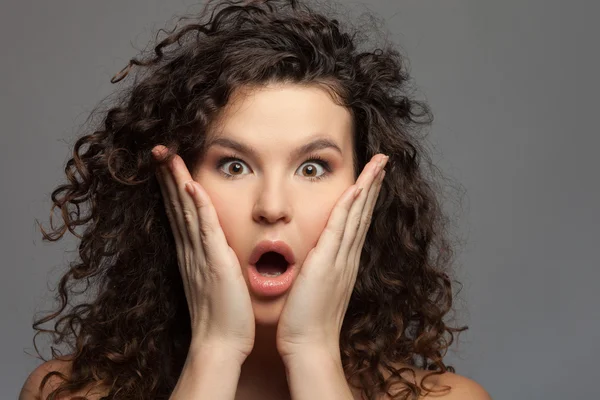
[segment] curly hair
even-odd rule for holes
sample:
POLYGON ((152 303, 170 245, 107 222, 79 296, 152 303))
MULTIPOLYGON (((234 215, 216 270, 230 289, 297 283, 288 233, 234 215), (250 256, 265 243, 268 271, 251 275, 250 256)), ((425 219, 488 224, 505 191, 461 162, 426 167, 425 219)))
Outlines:
POLYGON ((55 374, 63 383, 48 395, 49 400, 99 381, 107 383, 109 399, 168 399, 181 373, 191 339, 190 320, 171 232, 155 173, 157 167, 150 150, 160 143, 181 156, 190 170, 204 149, 205 132, 236 89, 280 82, 325 87, 351 113, 353 121, 355 175, 378 152, 390 155, 389 167, 375 208, 360 261, 360 268, 342 328, 340 345, 343 367, 349 382, 371 400, 397 383, 402 389, 393 398, 416 399, 429 388, 400 376, 411 368, 395 368, 395 362, 428 370, 427 378, 455 370, 442 361, 456 334, 468 328, 450 327, 444 320, 454 304, 450 271, 453 255, 446 214, 442 211, 440 187, 428 172, 438 172, 428 156, 420 132, 433 121, 429 105, 414 98, 404 58, 389 44, 371 51, 358 51, 358 46, 368 40, 361 30, 344 28, 340 22, 296 0, 210 1, 199 15, 179 18, 187 24, 162 33, 168 35, 140 58, 134 58, 110 82, 117 83, 128 75, 134 80, 102 114, 102 122, 77 139, 65 169, 68 182, 57 187, 51 194, 50 231, 40 226, 45 241, 57 241, 68 231, 78 238, 78 261, 72 262, 58 284, 57 309, 34 321, 34 348, 43 360, 35 343, 38 334, 51 334, 54 343, 69 346, 70 356, 64 356, 51 346, 53 357, 72 361, 72 372, 67 376, 56 371, 45 374, 41 387, 55 374), (71 307, 69 299, 80 293, 88 294, 86 301, 71 307), (62 226, 54 227, 52 215, 56 208, 61 210, 62 226), (54 329, 43 329, 40 325, 54 320, 54 329), (381 368, 392 374, 385 380, 381 368))

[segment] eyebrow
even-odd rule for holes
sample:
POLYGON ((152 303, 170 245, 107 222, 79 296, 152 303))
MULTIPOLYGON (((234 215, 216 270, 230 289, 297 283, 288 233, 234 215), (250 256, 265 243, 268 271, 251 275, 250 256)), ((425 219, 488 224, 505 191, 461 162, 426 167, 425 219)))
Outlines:
MULTIPOLYGON (((323 149, 330 148, 336 151, 342 156, 342 152, 339 146, 331 140, 327 138, 318 138, 293 150, 291 155, 291 159, 297 158, 304 154, 323 149)), ((213 146, 218 145, 224 147, 226 147, 247 155, 252 155, 256 157, 258 153, 254 147, 244 144, 232 139, 223 137, 218 137, 209 140, 206 144, 206 150, 213 146)))

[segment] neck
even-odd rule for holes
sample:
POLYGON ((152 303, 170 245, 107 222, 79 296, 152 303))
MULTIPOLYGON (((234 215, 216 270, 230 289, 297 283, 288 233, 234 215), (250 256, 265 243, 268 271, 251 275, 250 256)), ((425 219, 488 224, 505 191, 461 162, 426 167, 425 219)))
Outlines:
POLYGON ((290 395, 285 368, 284 364, 276 348, 276 326, 261 326, 257 325, 256 328, 254 348, 252 352, 246 359, 242 367, 235 400, 274 399, 290 399, 290 395))

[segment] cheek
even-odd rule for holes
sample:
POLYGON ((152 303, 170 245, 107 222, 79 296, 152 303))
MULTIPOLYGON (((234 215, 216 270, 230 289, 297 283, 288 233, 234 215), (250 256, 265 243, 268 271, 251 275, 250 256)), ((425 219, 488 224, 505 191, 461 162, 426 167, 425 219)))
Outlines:
POLYGON ((314 200, 303 203, 304 205, 297 209, 295 217, 303 234, 311 248, 316 246, 320 236, 326 226, 331 212, 336 202, 335 200, 329 200, 315 201, 314 200))
POLYGON ((233 194, 229 195, 227 193, 212 191, 206 189, 218 217, 221 226, 225 235, 229 240, 236 231, 239 231, 239 221, 244 220, 243 212, 247 207, 240 203, 242 201, 242 197, 233 194))

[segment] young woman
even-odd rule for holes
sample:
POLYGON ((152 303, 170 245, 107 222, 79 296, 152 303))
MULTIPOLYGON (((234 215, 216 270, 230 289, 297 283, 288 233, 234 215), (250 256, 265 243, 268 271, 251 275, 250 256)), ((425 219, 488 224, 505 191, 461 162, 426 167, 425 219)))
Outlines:
POLYGON ((448 327, 443 319, 452 308, 451 252, 438 199, 417 134, 432 118, 426 105, 408 96, 408 76, 399 54, 392 48, 358 51, 359 37, 344 30, 340 23, 295 0, 210 2, 200 17, 170 34, 145 59, 134 59, 114 81, 121 81, 134 65, 140 73, 96 129, 78 140, 66 170, 69 183, 53 191, 53 204, 61 210, 65 225, 42 234, 53 241, 83 225, 78 261, 59 282, 59 310, 35 322, 34 328, 55 319, 56 342, 71 345, 65 356, 52 349, 53 358, 34 370, 22 388, 21 399, 202 399, 419 399, 424 398, 489 400, 489 396, 478 384, 453 372, 442 360, 456 333, 467 328, 448 327), (65 311, 74 284, 85 281, 95 293, 89 302, 65 311))

